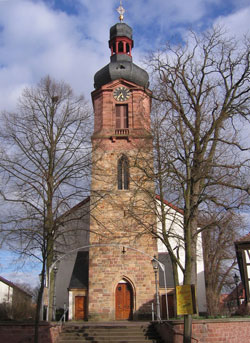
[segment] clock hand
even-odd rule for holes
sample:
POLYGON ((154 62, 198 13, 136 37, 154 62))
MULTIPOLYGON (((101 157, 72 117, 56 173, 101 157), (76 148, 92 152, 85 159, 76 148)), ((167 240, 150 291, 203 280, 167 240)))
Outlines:
POLYGON ((124 98, 122 93, 121 91, 118 97, 119 100, 120 98, 123 99, 124 98))

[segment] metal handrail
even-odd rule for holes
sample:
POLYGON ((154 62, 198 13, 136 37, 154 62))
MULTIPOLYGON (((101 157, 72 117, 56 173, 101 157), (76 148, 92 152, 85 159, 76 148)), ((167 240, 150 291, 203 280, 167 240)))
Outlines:
POLYGON ((67 306, 64 310, 64 312, 59 321, 59 324, 62 325, 63 321, 65 324, 66 318, 66 313, 67 313, 69 309, 67 306))

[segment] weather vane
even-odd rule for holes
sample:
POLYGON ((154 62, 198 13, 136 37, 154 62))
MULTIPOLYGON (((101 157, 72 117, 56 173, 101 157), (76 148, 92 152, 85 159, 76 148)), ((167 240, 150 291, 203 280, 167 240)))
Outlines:
POLYGON ((120 0, 120 5, 117 9, 117 13, 118 12, 120 16, 119 17, 120 22, 123 22, 125 10, 122 5, 122 0, 120 0))

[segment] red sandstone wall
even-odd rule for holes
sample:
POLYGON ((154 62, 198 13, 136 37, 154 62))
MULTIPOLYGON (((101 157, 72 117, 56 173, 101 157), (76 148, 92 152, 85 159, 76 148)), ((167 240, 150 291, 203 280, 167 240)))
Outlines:
POLYGON ((104 86, 99 90, 92 93, 95 113, 95 131, 92 137, 93 149, 93 160, 91 194, 91 205, 90 236, 89 241, 92 246, 89 251, 89 268, 88 319, 93 320, 112 320, 116 319, 115 293, 118 283, 122 280, 129 282, 133 291, 133 319, 151 316, 151 304, 155 295, 155 281, 151 261, 152 257, 157 254, 156 240, 152 236, 151 231, 156 225, 156 218, 154 210, 154 182, 145 177, 146 171, 150 172, 153 168, 152 149, 152 138, 149 133, 150 125, 150 98, 145 92, 143 88, 133 84, 122 81, 114 81, 104 86), (131 90, 131 97, 125 102, 128 106, 129 122, 129 136, 117 137, 115 132, 116 128, 115 105, 120 103, 113 98, 113 89, 124 84, 131 90), (117 186, 117 163, 122 154, 126 155, 129 161, 129 171, 130 181, 128 190, 119 190, 117 186), (107 244, 102 247, 94 247, 95 244, 107 244), (127 247, 126 252, 122 252, 123 245, 127 247))
MULTIPOLYGON (((0 323, 0 343, 33 343, 34 339, 34 324, 28 324, 22 323, 18 324, 10 323, 0 323)), ((61 330, 61 327, 56 325, 53 326, 46 323, 40 325, 39 330, 39 343, 56 343, 57 338, 61 330)))
MULTIPOLYGON (((230 320, 214 320, 194 321, 193 324, 192 343, 246 343, 250 342, 250 319, 233 320, 229 319, 230 320)), ((158 324, 157 327, 158 331, 164 339, 164 343, 183 343, 183 324, 179 322, 171 322, 171 326, 167 323, 158 324)))
MULTIPOLYGON (((193 338, 192 343, 246 343, 250 342, 250 319, 243 319, 239 320, 215 320, 193 321, 193 338)), ((34 333, 34 325, 21 323, 22 324, 4 323, 0 323, 0 343, 33 343, 34 333)), ((158 324, 158 330, 164 338, 165 343, 183 343, 183 336, 179 333, 183 332, 183 324, 179 322, 173 322, 158 324)), ((45 323, 40 325, 40 343, 56 343, 56 340, 61 330, 60 326, 53 326, 45 323)))

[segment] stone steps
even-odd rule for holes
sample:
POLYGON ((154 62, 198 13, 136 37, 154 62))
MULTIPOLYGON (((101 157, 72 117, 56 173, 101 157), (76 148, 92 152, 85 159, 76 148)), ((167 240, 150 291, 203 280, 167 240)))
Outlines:
POLYGON ((104 326, 100 324, 93 325, 89 326, 85 324, 81 326, 79 325, 76 326, 67 324, 63 329, 59 337, 58 343, 82 343, 86 342, 93 343, 160 343, 162 342, 155 332, 153 327, 151 324, 145 325, 140 324, 136 325, 134 323, 131 325, 112 325, 104 326))

